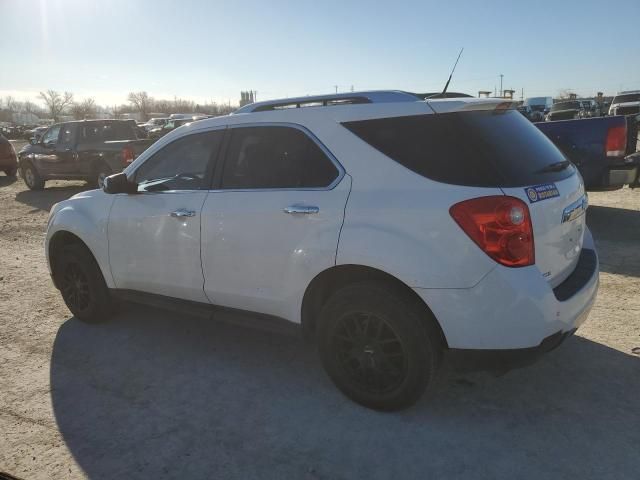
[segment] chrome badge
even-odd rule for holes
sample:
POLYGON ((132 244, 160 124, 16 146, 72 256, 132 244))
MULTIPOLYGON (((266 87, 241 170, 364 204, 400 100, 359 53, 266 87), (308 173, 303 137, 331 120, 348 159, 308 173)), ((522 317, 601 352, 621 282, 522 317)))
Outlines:
POLYGON ((584 196, 564 209, 562 215, 562 223, 568 222, 578 218, 585 213, 588 207, 588 201, 586 195, 584 196))

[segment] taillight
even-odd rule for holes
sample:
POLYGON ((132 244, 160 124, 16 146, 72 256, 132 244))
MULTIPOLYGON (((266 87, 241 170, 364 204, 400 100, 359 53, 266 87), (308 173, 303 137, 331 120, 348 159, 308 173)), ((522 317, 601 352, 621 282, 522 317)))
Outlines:
POLYGON ((464 201, 453 205, 450 209, 450 214, 462 229, 488 256, 505 266, 512 267, 520 267, 533 265, 535 260, 533 230, 528 206, 522 201, 514 197, 506 196, 487 196, 464 201))
POLYGON ((607 133, 605 152, 607 157, 623 157, 626 151, 627 137, 627 130, 626 125, 610 127, 607 133))
POLYGON ((127 146, 122 149, 122 154, 123 162, 126 164, 130 164, 135 158, 135 153, 133 149, 132 148, 127 146))

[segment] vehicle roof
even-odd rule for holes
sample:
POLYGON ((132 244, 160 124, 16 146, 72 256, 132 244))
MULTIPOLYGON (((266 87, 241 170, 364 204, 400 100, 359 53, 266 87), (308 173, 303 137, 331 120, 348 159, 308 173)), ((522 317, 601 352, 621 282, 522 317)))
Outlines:
MULTIPOLYGON (((80 124, 93 123, 116 122, 127 122, 136 121, 133 119, 87 119, 85 120, 76 120, 60 122, 53 124, 52 126, 56 125, 69 124, 80 124)), ((48 127, 39 127, 42 128, 50 128, 48 127)))
POLYGON ((616 96, 618 95, 631 94, 640 94, 640 90, 631 90, 627 91, 622 91, 617 93, 616 96))
MULTIPOLYGON (((189 125, 181 127, 193 131, 218 126, 257 123, 294 123, 304 125, 317 125, 321 122, 339 123, 349 121, 398 116, 477 110, 492 110, 498 107, 505 109, 515 108, 516 102, 495 98, 479 98, 469 97, 421 99, 416 96, 404 93, 395 97, 398 101, 388 101, 389 97, 381 96, 382 102, 335 104, 328 106, 312 106, 296 108, 280 108, 254 112, 241 112, 237 111, 229 115, 214 117, 193 121, 189 125)), ((362 96, 363 92, 356 92, 348 94, 338 94, 338 98, 362 96)), ((304 97, 304 103, 314 103, 320 100, 308 100, 314 97, 304 97)), ((290 102, 297 102, 299 99, 284 99, 290 102)), ((322 96, 322 98, 336 98, 333 96, 322 96)), ((280 101, 268 102, 276 103, 280 101)))

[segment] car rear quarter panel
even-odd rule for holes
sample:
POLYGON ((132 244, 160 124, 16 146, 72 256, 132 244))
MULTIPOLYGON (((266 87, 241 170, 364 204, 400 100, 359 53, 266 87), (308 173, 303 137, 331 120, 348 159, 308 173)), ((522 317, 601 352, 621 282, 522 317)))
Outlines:
POLYGON ((392 275, 411 287, 430 288, 469 288, 476 284, 496 265, 461 229, 449 214, 449 208, 457 202, 476 197, 502 194, 501 189, 457 186, 432 181, 411 171, 392 160, 349 132, 338 124, 333 132, 315 129, 320 138, 341 162, 352 178, 352 187, 346 207, 344 224, 341 232, 336 260, 336 264, 356 264, 376 268, 392 275))

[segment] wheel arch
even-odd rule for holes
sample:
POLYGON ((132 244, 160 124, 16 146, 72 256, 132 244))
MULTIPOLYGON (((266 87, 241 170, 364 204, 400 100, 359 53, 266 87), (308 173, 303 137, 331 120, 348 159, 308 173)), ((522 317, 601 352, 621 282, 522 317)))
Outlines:
MULTIPOLYGON (((331 267, 318 274, 308 285, 303 296, 301 307, 301 318, 302 330, 305 340, 312 342, 315 338, 317 314, 330 295, 346 285, 367 281, 380 281, 388 284, 400 293, 405 295, 422 308, 434 320, 442 341, 442 345, 447 346, 446 338, 440 323, 430 308, 418 294, 404 282, 392 275, 376 268, 354 264, 344 264, 331 267)), ((428 317, 424 316, 424 322, 428 321, 428 317)))
POLYGON ((59 288, 56 282, 56 268, 60 254, 65 246, 70 245, 81 245, 95 258, 95 256, 88 245, 77 235, 67 230, 59 230, 52 235, 48 242, 47 249, 47 254, 52 278, 55 286, 59 288))

